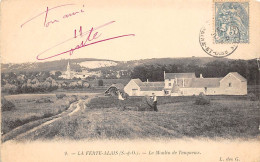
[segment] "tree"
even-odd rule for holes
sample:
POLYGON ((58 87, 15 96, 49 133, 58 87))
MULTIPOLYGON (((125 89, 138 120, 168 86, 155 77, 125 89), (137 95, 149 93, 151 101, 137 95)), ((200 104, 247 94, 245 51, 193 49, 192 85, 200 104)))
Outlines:
POLYGON ((103 86, 103 80, 99 79, 101 80, 98 80, 98 86, 103 86))
POLYGON ((167 73, 188 73, 195 72, 195 73, 198 78, 200 74, 203 74, 203 77, 209 78, 216 77, 222 77, 226 76, 229 72, 237 72, 241 75, 247 79, 248 84, 259 84, 260 77, 259 75, 257 63, 255 59, 251 59, 253 60, 231 60, 227 61, 215 60, 202 65, 198 65, 194 63, 177 65, 178 64, 170 64, 162 65, 158 64, 150 65, 144 65, 136 66, 133 70, 131 74, 131 78, 138 78, 142 80, 143 81, 147 81, 145 80, 149 79, 149 81, 163 81, 163 70, 167 73))
POLYGON ((84 82, 83 85, 83 87, 88 88, 90 87, 90 84, 88 82, 84 82))
POLYGON ((56 79, 57 78, 63 74, 59 71, 56 71, 55 74, 56 79))
POLYGON ((1 107, 1 111, 10 111, 16 108, 15 107, 14 103, 12 103, 12 102, 7 100, 3 97, 1 97, 1 103, 2 103, 1 107))

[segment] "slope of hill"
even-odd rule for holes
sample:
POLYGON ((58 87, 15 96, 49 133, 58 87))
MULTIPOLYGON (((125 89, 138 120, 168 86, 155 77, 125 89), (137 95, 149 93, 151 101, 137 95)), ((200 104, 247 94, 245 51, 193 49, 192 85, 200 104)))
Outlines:
MULTIPOLYGON (((188 65, 189 64, 195 65, 202 66, 208 63, 216 60, 223 61, 225 62, 230 60, 231 59, 224 58, 218 59, 220 58, 206 57, 192 57, 188 58, 158 58, 146 59, 126 61, 116 61, 103 59, 85 58, 73 59, 69 60, 70 61, 71 69, 76 70, 88 69, 97 70, 104 68, 107 70, 130 70, 139 65, 163 64, 175 64, 177 65, 184 64, 188 65)), ((16 64, 8 63, 10 64, 1 64, 1 71, 4 72, 8 72, 31 71, 62 71, 66 70, 66 68, 68 61, 68 60, 63 60, 43 62, 28 63, 16 64)))
MULTIPOLYGON (((65 59, 56 61, 40 62, 30 63, 12 64, 13 63, 5 64, 1 64, 1 68, 2 72, 10 72, 29 71, 38 71, 36 72, 43 71, 65 71, 68 63, 68 61, 70 61, 70 65, 73 70, 78 70, 84 68, 84 66, 80 66, 79 64, 83 62, 90 62, 95 61, 95 62, 99 61, 101 62, 112 61, 110 60, 101 59, 87 58, 82 58, 80 59, 73 59, 69 60, 65 59)), ((114 60, 113 62, 115 62, 114 60)))
POLYGON ((186 65, 190 64, 194 65, 203 66, 208 63, 216 60, 226 62, 230 60, 231 59, 223 58, 205 57, 191 57, 187 58, 158 58, 146 59, 136 60, 128 61, 118 65, 118 66, 122 65, 124 67, 133 68, 136 66, 140 65, 144 65, 161 64, 161 65, 166 64, 174 64, 179 65, 183 64, 186 65))
POLYGON ((84 67, 88 69, 94 69, 98 68, 107 67, 116 66, 117 64, 116 62, 112 61, 85 61, 78 64, 82 67, 84 67))

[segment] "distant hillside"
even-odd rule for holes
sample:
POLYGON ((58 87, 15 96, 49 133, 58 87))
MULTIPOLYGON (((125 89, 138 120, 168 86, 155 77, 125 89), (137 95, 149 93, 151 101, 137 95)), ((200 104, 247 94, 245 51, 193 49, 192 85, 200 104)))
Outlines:
MULTIPOLYGON (((12 72, 29 71, 37 71, 35 72, 44 71, 62 71, 66 70, 66 69, 68 62, 67 58, 65 61, 65 59, 63 60, 54 61, 42 62, 29 63, 13 64, 12 63, 6 64, 1 64, 1 68, 2 72, 12 72)), ((87 58, 83 58, 79 59, 74 59, 68 60, 70 61, 70 65, 73 70, 78 70, 84 68, 84 67, 79 65, 80 63, 90 61, 112 61, 110 60, 101 59, 87 58)))
MULTIPOLYGON (((110 70, 131 70, 135 67, 139 65, 166 64, 174 64, 179 65, 181 64, 186 65, 190 64, 194 65, 203 66, 208 63, 217 60, 225 62, 230 60, 231 59, 224 58, 202 57, 192 57, 190 58, 158 58, 146 59, 127 61, 117 61, 102 59, 86 58, 72 59, 71 58, 70 63, 72 70, 80 70, 84 69, 99 70, 103 69, 110 70)), ((66 70, 66 68, 68 61, 69 60, 63 60, 44 62, 27 63, 17 64, 11 64, 13 63, 6 64, 2 64, 1 67, 2 72, 9 72, 32 71, 62 71, 66 70)))
POLYGON ((161 64, 159 65, 168 64, 174 64, 178 65, 182 64, 186 65, 190 64, 194 65, 203 66, 208 63, 217 60, 226 62, 230 60, 231 59, 223 58, 205 57, 191 57, 187 58, 159 58, 145 59, 129 61, 121 65, 128 67, 134 67, 140 65, 144 65, 161 64))

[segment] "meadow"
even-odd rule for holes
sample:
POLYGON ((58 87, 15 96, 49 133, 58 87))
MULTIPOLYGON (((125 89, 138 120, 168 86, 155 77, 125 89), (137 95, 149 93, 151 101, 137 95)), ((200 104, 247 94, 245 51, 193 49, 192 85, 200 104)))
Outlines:
POLYGON ((19 126, 23 125, 32 121, 50 117, 59 114, 68 109, 71 103, 76 101, 78 99, 74 96, 65 96, 62 98, 57 98, 55 94, 24 94, 20 95, 14 95, 6 96, 5 99, 12 102, 15 106, 13 110, 7 111, 2 111, 2 121, 1 125, 2 129, 2 133, 4 134, 19 126))
MULTIPOLYGON (((89 108, 76 113, 50 125, 44 127, 39 130, 37 134, 33 133, 22 139, 31 140, 42 139, 40 140, 67 139, 77 140, 84 139, 90 140, 101 139, 165 139, 188 138, 232 139, 239 138, 243 139, 259 138, 259 126, 260 116, 259 101, 252 101, 243 96, 219 96, 219 98, 211 99, 210 105, 196 105, 194 101, 195 97, 174 97, 162 99, 158 98, 158 112, 150 111, 120 110, 115 98, 107 97, 95 98, 88 104, 89 108)), ((133 107, 142 101, 140 97, 134 97, 125 102, 126 106, 133 107)))
MULTIPOLYGON (((107 97, 103 96, 105 97, 100 97, 92 99, 87 105, 90 108, 105 108, 118 107, 119 105, 119 99, 118 101, 117 97, 107 97)), ((169 96, 158 96, 158 105, 162 105, 164 104, 180 102, 187 102, 191 101, 195 102, 197 96, 177 96, 173 97, 169 96)), ((129 97, 127 100, 121 101, 125 107, 139 107, 146 103, 143 101, 143 97, 141 96, 137 96, 133 97, 129 97)), ((211 100, 247 100, 250 99, 246 96, 206 96, 211 100)))
MULTIPOLYGON (((124 85, 125 85, 131 80, 129 79, 102 79, 103 81, 104 86, 109 86, 116 83, 120 83, 124 85)), ((89 83, 94 87, 98 87, 98 80, 88 80, 89 83)))

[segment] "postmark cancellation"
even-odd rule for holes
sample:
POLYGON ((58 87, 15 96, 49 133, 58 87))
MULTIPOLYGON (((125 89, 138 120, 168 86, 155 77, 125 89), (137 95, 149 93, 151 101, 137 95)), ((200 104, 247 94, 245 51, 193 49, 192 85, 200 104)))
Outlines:
POLYGON ((217 44, 228 44, 239 43, 237 44, 244 43, 249 43, 249 1, 241 0, 233 1, 235 0, 214 0, 213 3, 214 14, 213 15, 213 28, 215 34, 214 41, 217 44))

